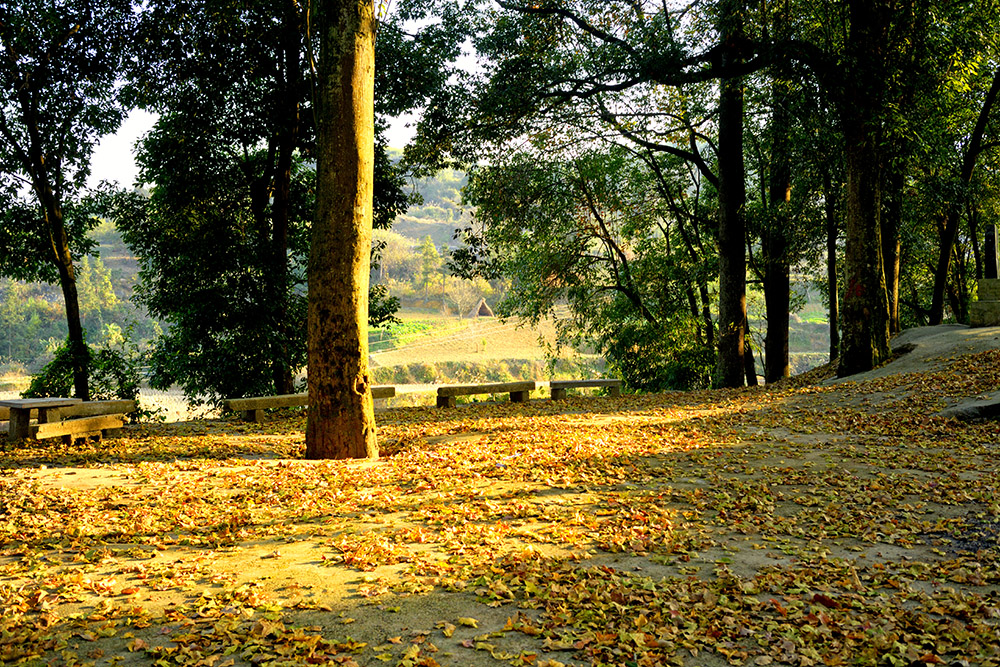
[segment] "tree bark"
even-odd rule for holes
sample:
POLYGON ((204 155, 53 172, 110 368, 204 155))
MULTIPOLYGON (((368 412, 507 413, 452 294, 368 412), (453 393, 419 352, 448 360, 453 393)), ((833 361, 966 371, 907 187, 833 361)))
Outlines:
POLYGON ((839 304, 839 290, 837 252, 838 229, 837 218, 837 210, 839 198, 833 186, 832 177, 828 169, 824 169, 823 176, 823 183, 824 203, 827 237, 827 285, 829 305, 829 337, 830 341, 829 356, 831 362, 839 356, 840 337, 839 304))
POLYGON ((883 364, 889 357, 889 315, 881 245, 880 208, 882 113, 884 106, 884 50, 888 36, 889 8, 886 0, 851 0, 849 5, 850 21, 847 55, 851 65, 845 79, 841 110, 845 132, 845 151, 847 179, 846 218, 845 285, 841 350, 838 373, 842 377, 869 370, 883 364))
MULTIPOLYGON (((789 84, 782 75, 785 68, 778 67, 772 81, 771 151, 768 190, 769 208, 763 240, 764 290, 767 326, 765 341, 765 382, 772 383, 790 375, 789 350, 790 272, 787 237, 789 231, 788 206, 791 195, 791 170, 788 141, 791 122, 789 84)), ((785 34, 783 16, 780 9, 775 18, 775 34, 781 38, 785 34)))
MULTIPOLYGON (((743 119, 744 99, 742 77, 732 77, 720 81, 718 157, 719 185, 718 192, 720 214, 718 236, 719 258, 719 312, 718 353, 715 372, 715 385, 721 387, 742 387, 745 379, 744 354, 744 343, 746 331, 746 298, 745 211, 746 189, 743 150, 743 119)), ((724 0, 721 4, 721 31, 725 45, 734 42, 741 36, 743 30, 740 0, 724 0)), ((723 57, 725 67, 736 57, 734 49, 726 48, 723 57)))
POLYGON ((900 232, 902 221, 903 193, 906 169, 904 164, 891 166, 886 182, 886 202, 882 216, 881 223, 883 266, 886 284, 889 314, 889 326, 890 336, 900 332, 899 309, 899 290, 900 256, 901 251, 900 232))
POLYGON ((309 409, 306 436, 307 458, 376 458, 378 453, 368 360, 367 330, 369 273, 373 213, 374 125, 374 54, 375 20, 372 0, 326 0, 319 3, 320 60, 317 87, 317 208, 309 262, 308 369, 309 409))

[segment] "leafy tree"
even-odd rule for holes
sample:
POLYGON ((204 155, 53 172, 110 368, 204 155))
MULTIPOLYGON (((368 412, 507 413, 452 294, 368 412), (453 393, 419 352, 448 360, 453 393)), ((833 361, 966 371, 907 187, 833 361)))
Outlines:
POLYGON ((111 274, 99 257, 90 262, 89 257, 85 256, 80 259, 78 275, 78 287, 81 315, 85 325, 90 317, 97 317, 96 325, 98 330, 104 326, 104 314, 113 311, 121 305, 111 282, 111 274))
MULTIPOLYGON (((524 3, 506 0, 496 9, 479 6, 475 46, 491 59, 482 75, 469 74, 441 106, 443 111, 424 120, 422 147, 430 158, 445 151, 472 160, 520 141, 544 142, 552 147, 572 145, 566 129, 572 127, 606 137, 612 133, 647 149, 685 157, 710 180, 720 199, 716 235, 720 248, 720 335, 719 376, 725 385, 739 382, 743 244, 742 215, 740 133, 753 124, 752 116, 741 111, 746 76, 767 70, 817 84, 840 139, 825 144, 839 149, 846 186, 841 197, 833 173, 827 178, 828 222, 837 219, 836 203, 842 206, 845 223, 845 294, 830 301, 838 306, 842 334, 839 373, 849 374, 873 367, 888 358, 888 336, 894 321, 898 247, 897 201, 905 183, 900 166, 909 150, 909 133, 925 107, 915 103, 936 77, 923 75, 931 63, 935 72, 972 52, 935 46, 949 29, 934 23, 933 16, 947 17, 944 25, 988 25, 997 15, 986 3, 946 3, 935 0, 860 0, 781 2, 752 13, 735 0, 667 6, 642 2, 558 2, 524 3), (461 107, 477 110, 465 125, 444 122, 461 107), (719 80, 718 93, 698 83, 719 80), (714 154, 714 166, 701 154, 714 154)), ((766 290, 778 298, 771 309, 776 330, 784 329, 787 240, 770 231, 763 237, 766 290)), ((779 134, 794 125, 778 117, 773 121, 774 183, 757 180, 775 204, 788 189, 779 134)), ((776 346, 772 354, 782 374, 786 335, 769 336, 776 346)), ((780 220, 763 231, 782 228, 780 220)))
POLYGON ((309 315, 308 319, 309 363, 309 407, 306 434, 307 458, 378 458, 378 448, 371 390, 367 337, 369 261, 373 223, 375 16, 372 0, 326 0, 318 5, 320 53, 317 87, 317 202, 309 260, 309 315))
MULTIPOLYGON (((144 72, 130 86, 141 103, 161 114, 156 127, 140 147, 141 178, 152 186, 147 201, 132 195, 121 198, 117 214, 126 240, 143 261, 141 300, 169 325, 154 354, 154 380, 159 386, 180 382, 191 399, 292 391, 292 374, 306 362, 305 269, 315 197, 315 118, 311 59, 318 47, 316 32, 308 32, 306 6, 290 1, 279 3, 212 0, 204 3, 158 2, 146 24, 151 47, 144 55, 144 72), (213 236, 231 245, 227 250, 205 248, 213 236)), ((437 60, 453 56, 457 47, 444 43, 446 32, 437 23, 411 36, 396 24, 412 14, 405 3, 380 30, 380 56, 393 67, 380 67, 380 111, 393 114, 420 102, 427 87, 437 84, 437 60)), ((379 138, 374 161, 375 226, 385 228, 407 205, 402 176, 379 138)), ((398 303, 383 285, 371 285, 369 317, 373 326, 391 322, 398 303)), ((374 244, 373 264, 381 245, 374 244)))
POLYGON ((624 147, 612 146, 602 151, 595 149, 569 160, 554 161, 535 153, 516 153, 499 164, 473 171, 467 196, 478 208, 479 228, 465 230, 466 248, 456 251, 452 265, 461 275, 508 276, 513 285, 498 305, 499 314, 535 321, 554 315, 561 304, 568 302, 571 318, 556 318, 560 337, 563 342, 593 342, 635 389, 691 388, 707 386, 714 358, 709 339, 712 327, 704 325, 696 293, 707 288, 706 258, 691 252, 691 246, 700 242, 695 231, 673 211, 668 189, 676 187, 676 180, 691 177, 678 165, 654 163, 664 181, 664 193, 650 192, 645 185, 653 178, 651 165, 624 147))
POLYGON ((0 43, 5 55, 0 61, 0 191, 3 213, 0 241, 0 272, 8 277, 58 280, 64 296, 75 395, 86 400, 89 396, 86 346, 80 317, 75 261, 86 249, 84 234, 91 222, 85 215, 73 221, 94 146, 100 136, 116 130, 125 114, 119 82, 137 18, 131 0, 26 0, 0 5, 0 43), (31 192, 31 202, 26 201, 26 190, 31 192))

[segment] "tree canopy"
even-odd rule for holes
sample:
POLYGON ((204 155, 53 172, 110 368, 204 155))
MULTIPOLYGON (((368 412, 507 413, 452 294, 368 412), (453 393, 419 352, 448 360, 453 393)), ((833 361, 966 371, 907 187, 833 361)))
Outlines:
POLYGON ((0 204, 3 208, 0 236, 0 276, 58 281, 64 298, 76 396, 86 399, 89 395, 87 353, 77 297, 75 261, 88 249, 85 233, 92 223, 80 204, 91 153, 99 137, 117 130, 125 112, 120 81, 127 70, 129 47, 138 16, 131 0, 94 1, 88 0, 28 0, 0 5, 0 44, 4 52, 0 62, 0 204))

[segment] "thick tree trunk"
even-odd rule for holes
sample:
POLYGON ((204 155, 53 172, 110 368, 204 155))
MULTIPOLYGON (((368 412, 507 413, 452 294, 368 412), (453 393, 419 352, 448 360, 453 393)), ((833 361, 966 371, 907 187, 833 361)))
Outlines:
POLYGON ((302 75, 300 61, 302 31, 297 6, 291 2, 286 2, 282 30, 282 41, 283 107, 280 112, 285 116, 277 142, 275 178, 273 196, 271 241, 273 296, 275 307, 275 329, 278 335, 277 347, 272 360, 272 374, 275 391, 278 395, 293 393, 293 370, 289 363, 289 344, 294 335, 289 326, 287 305, 289 296, 288 259, 288 238, 290 211, 292 164, 298 140, 300 113, 299 104, 302 75))
POLYGON ((374 9, 372 0, 327 0, 319 4, 320 55, 317 108, 317 205, 309 264, 308 382, 309 408, 306 436, 307 458, 376 458, 378 454, 368 361, 367 331, 369 274, 373 213, 374 123, 374 9))
POLYGON ((889 9, 886 0, 851 0, 848 52, 852 65, 846 77, 844 97, 841 101, 845 142, 847 180, 846 219, 845 285, 841 350, 837 374, 845 376, 869 370, 882 364, 889 358, 889 315, 882 255, 880 219, 881 199, 880 192, 882 151, 881 130, 884 91, 883 50, 886 46, 889 9))
MULTIPOLYGON (((725 79, 720 83, 718 157, 719 185, 719 311, 718 354, 715 372, 715 385, 722 387, 739 387, 744 385, 744 343, 746 331, 746 299, 745 210, 746 190, 743 151, 743 120, 744 98, 742 77, 725 79)), ((737 0, 725 0, 722 4, 721 31, 725 42, 730 42, 742 33, 741 3, 737 0)), ((728 52, 725 58, 733 58, 728 52)))
MULTIPOLYGON (((791 171, 788 140, 792 119, 789 111, 790 97, 787 81, 776 74, 772 83, 771 151, 768 188, 769 212, 762 241, 764 264, 764 290, 767 326, 765 341, 765 382, 772 383, 790 375, 789 350, 790 273, 787 237, 789 233, 788 206, 791 194, 791 171)), ((783 22, 776 19, 775 34, 784 35, 783 22)))

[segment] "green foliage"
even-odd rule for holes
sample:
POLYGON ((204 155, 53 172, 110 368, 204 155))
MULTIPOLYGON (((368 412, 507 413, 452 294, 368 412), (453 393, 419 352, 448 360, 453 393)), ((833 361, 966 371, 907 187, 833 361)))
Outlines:
MULTIPOLYGON (((531 153, 512 155, 501 164, 474 172, 466 196, 477 205, 481 230, 467 229, 464 235, 467 246, 453 253, 451 269, 463 276, 509 277, 512 287, 498 305, 499 313, 535 322, 553 314, 566 302, 571 317, 560 316, 558 326, 561 343, 592 344, 620 371, 627 383, 635 389, 690 388, 704 385, 704 364, 713 358, 692 294, 707 282, 712 257, 694 256, 687 250, 684 235, 696 233, 647 187, 652 177, 646 164, 624 149, 609 147, 558 160, 531 153)), ((677 172, 677 187, 685 187, 682 173, 677 172)), ((672 176, 669 163, 659 169, 672 176)))
POLYGON ((377 384, 420 384, 434 382, 442 384, 500 382, 521 380, 558 379, 574 379, 612 373, 602 359, 596 357, 560 358, 547 360, 508 359, 485 361, 446 361, 432 363, 419 362, 374 368, 373 373, 377 384))
POLYGON ((611 375, 623 378, 632 390, 654 392, 669 389, 691 390, 709 388, 715 361, 713 350, 697 342, 696 325, 690 321, 681 321, 661 328, 640 320, 620 322, 613 332, 608 331, 601 340, 601 346, 608 358, 611 375))
MULTIPOLYGON (((141 369, 146 359, 126 336, 120 336, 117 344, 111 343, 98 348, 87 347, 90 372, 90 400, 110 400, 115 399, 138 400, 141 380, 141 369)), ((57 349, 53 359, 38 373, 34 375, 28 388, 21 395, 26 398, 37 398, 55 396, 69 396, 73 389, 73 356, 68 342, 57 349)))

